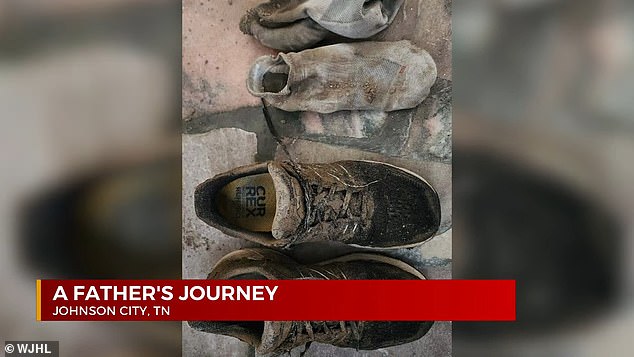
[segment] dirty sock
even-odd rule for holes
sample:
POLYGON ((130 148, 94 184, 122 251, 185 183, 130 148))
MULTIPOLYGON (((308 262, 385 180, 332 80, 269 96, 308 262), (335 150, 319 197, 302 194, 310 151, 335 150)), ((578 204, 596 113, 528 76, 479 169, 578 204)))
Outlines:
POLYGON ((316 22, 309 18, 291 23, 277 25, 272 27, 268 27, 261 24, 259 17, 249 14, 244 16, 241 22, 240 27, 243 33, 254 36, 258 40, 265 46, 283 51, 297 51, 309 48, 323 40, 327 37, 330 32, 317 24, 316 22))
MULTIPOLYGON (((252 66, 247 79, 247 89, 252 95, 262 98, 270 105, 286 111, 306 111, 322 113, 330 113, 345 110, 357 110, 390 111, 413 108, 420 104, 426 97, 437 76, 436 65, 428 52, 408 41, 395 42, 361 42, 326 46, 299 52, 281 53, 276 56, 263 56, 258 58, 252 66), (288 73, 285 87, 273 86, 274 82, 273 77, 265 78, 272 73, 288 73)), ((274 77, 281 80, 282 76, 274 77)))
POLYGON ((325 38, 331 32, 341 36, 358 39, 370 37, 382 31, 389 26, 405 0, 272 0, 261 4, 250 10, 243 17, 240 23, 240 28, 243 33, 252 35, 266 46, 285 51, 296 51, 309 48, 325 38))

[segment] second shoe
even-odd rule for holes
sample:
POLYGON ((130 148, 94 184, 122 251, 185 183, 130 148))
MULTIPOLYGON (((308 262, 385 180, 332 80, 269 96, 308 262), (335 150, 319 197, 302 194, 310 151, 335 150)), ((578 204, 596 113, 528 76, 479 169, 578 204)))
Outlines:
POLYGON ((328 164, 299 164, 288 162, 271 162, 241 167, 214 177, 199 185, 195 192, 195 207, 197 216, 210 225, 230 235, 274 247, 285 247, 296 243, 331 240, 360 246, 380 248, 400 248, 419 244, 434 236, 440 225, 440 203, 436 191, 421 177, 408 171, 388 164, 366 161, 342 161, 328 164))
MULTIPOLYGON (((296 347, 314 342, 325 343, 340 347, 362 350, 372 350, 399 345, 420 339, 430 330, 433 321, 359 321, 260 321, 238 322, 190 321, 188 325, 199 331, 235 337, 254 346, 260 355, 272 353, 276 356, 289 351, 296 347)), ((376 254, 350 254, 337 258, 308 265, 301 264, 286 256, 273 250, 260 248, 239 250, 229 254, 220 260, 209 274, 207 279, 220 280, 286 280, 309 279, 344 280, 422 280, 426 278, 413 267, 399 260, 376 254)))
POLYGON ((275 57, 265 56, 257 58, 247 78, 247 88, 252 95, 262 98, 271 105, 286 111, 310 111, 322 113, 329 113, 345 110, 365 110, 392 111, 416 107, 426 98, 437 77, 436 65, 429 54, 409 41, 405 40, 396 42, 366 42, 331 45, 295 53, 281 53, 275 57))

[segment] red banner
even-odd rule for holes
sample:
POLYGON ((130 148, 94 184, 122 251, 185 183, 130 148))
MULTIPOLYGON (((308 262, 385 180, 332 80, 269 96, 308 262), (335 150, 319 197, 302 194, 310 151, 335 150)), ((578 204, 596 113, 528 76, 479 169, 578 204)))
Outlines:
POLYGON ((144 321, 156 320, 283 321, 291 320, 314 321, 423 321, 427 320, 476 321, 515 321, 515 280, 419 280, 415 281, 395 280, 295 280, 291 281, 259 280, 255 281, 239 280, 224 281, 204 280, 37 280, 37 319, 43 321, 121 321, 125 320, 144 321))

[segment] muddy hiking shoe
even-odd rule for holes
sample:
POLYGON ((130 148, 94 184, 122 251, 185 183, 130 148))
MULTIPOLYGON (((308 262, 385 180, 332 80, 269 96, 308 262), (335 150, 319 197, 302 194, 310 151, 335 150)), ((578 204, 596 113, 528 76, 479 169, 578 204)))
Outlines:
POLYGON ((271 162, 241 167, 214 177, 199 185, 195 191, 195 207, 197 216, 208 224, 230 235, 274 247, 285 247, 298 243, 320 241, 334 241, 361 246, 379 248, 401 248, 420 244, 434 236, 440 225, 440 206, 438 194, 424 179, 408 171, 388 164, 366 161, 341 161, 328 164, 300 164, 289 162, 271 162))
POLYGON ((364 42, 349 44, 337 44, 295 53, 281 53, 276 56, 262 56, 257 59, 251 68, 247 80, 247 89, 252 95, 262 98, 270 105, 286 111, 309 111, 323 113, 329 113, 345 110, 365 110, 392 111, 416 107, 426 98, 437 77, 437 69, 432 57, 424 50, 416 46, 408 40, 393 42, 364 42))
POLYGON ((265 46, 284 51, 296 51, 309 48, 327 37, 330 32, 347 38, 358 39, 368 38, 386 29, 393 20, 404 0, 272 0, 249 10, 242 18, 240 24, 240 30, 245 34, 254 36, 265 46))
MULTIPOLYGON (((432 326, 433 322, 393 322, 311 321, 266 321, 234 322, 190 321, 189 325, 196 330, 235 337, 254 346, 259 354, 279 354, 289 351, 295 347, 304 345, 314 342, 325 343, 340 347, 348 347, 363 350, 372 350, 412 342, 424 336, 432 326)), ((416 280, 425 278, 420 272, 402 261, 376 254, 352 254, 310 265, 303 265, 282 254, 272 250, 259 248, 240 250, 229 254, 220 260, 209 275, 207 279, 222 280, 284 280, 307 279, 369 280, 416 280)))

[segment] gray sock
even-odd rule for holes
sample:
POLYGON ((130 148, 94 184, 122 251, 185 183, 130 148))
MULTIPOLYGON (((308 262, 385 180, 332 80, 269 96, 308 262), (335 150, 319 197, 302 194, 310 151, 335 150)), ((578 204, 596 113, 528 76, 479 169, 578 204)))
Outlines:
POLYGON ((267 46, 282 50, 299 50, 308 48, 326 37, 329 31, 344 37, 359 39, 369 37, 383 30, 391 23, 402 4, 405 0, 271 0, 252 9, 242 19, 240 27, 245 34, 251 34, 267 46))
POLYGON ((329 31, 320 26, 312 19, 308 18, 280 27, 266 27, 261 24, 258 17, 254 17, 252 14, 248 14, 241 20, 241 30, 246 34, 252 35, 257 39, 265 46, 283 51, 299 51, 311 47, 321 41, 328 35, 329 31))

